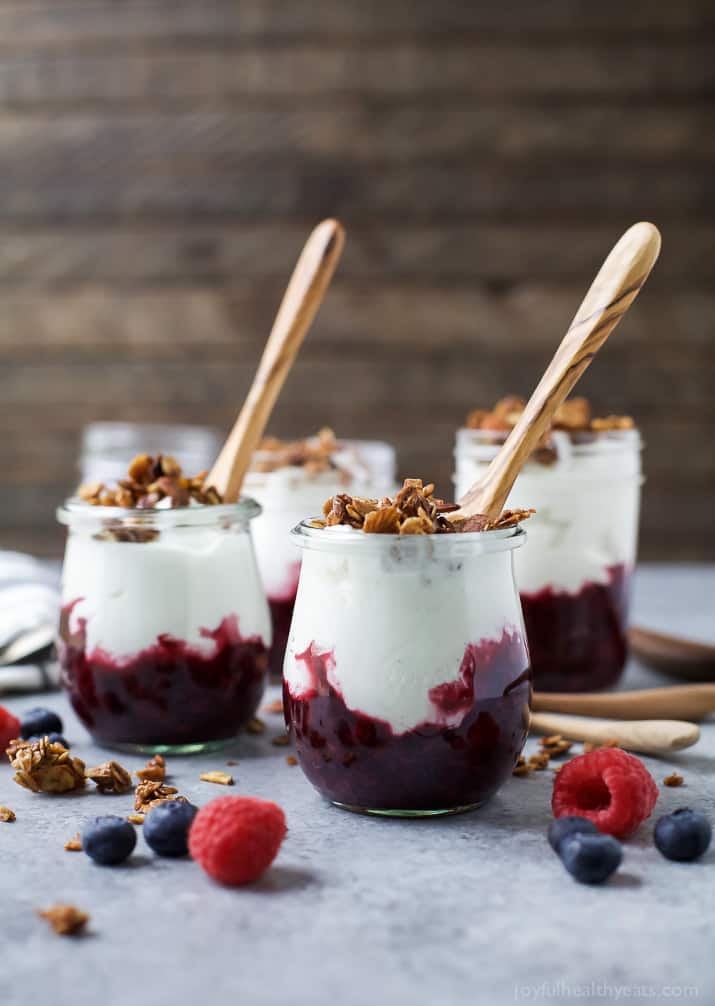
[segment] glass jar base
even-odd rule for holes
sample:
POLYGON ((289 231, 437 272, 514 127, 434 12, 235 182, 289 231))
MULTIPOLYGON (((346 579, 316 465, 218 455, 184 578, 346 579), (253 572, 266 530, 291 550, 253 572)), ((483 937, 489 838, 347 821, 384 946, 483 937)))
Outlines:
POLYGON ((124 753, 170 756, 187 755, 196 755, 221 750, 234 741, 236 737, 229 737, 224 739, 173 745, 169 744, 155 744, 109 741, 94 737, 93 740, 100 746, 107 749, 120 751, 124 753))
POLYGON ((482 806, 484 802, 479 802, 452 808, 411 810, 407 809, 396 809, 366 808, 335 801, 331 801, 335 806, 348 811, 368 816, 395 818, 426 818, 447 816, 465 813, 477 809, 482 806))

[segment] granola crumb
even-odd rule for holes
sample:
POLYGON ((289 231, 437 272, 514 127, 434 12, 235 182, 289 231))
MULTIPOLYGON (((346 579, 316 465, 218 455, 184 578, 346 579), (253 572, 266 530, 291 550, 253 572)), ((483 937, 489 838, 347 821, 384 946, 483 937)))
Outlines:
POLYGON ((127 816, 127 820, 131 823, 135 825, 143 825, 145 818, 145 814, 135 813, 127 816))
POLYGON ((64 845, 64 850, 66 851, 75 852, 82 851, 81 834, 78 832, 74 837, 66 841, 64 845))
POLYGON ((61 793, 83 788, 86 784, 85 765, 81 759, 72 757, 69 751, 61 744, 50 742, 46 736, 36 741, 13 742, 7 750, 9 760, 16 773, 13 778, 17 784, 34 792, 41 792, 61 793))
POLYGON ((47 909, 38 911, 39 916, 47 921, 58 935, 76 935, 83 931, 91 916, 72 905, 55 905, 47 909))
POLYGON ((515 766, 512 771, 512 775, 519 777, 527 776, 531 773, 532 769, 523 756, 520 756, 515 766))
POLYGON ((225 765, 232 767, 232 766, 236 766, 240 763, 236 760, 227 760, 225 765))
POLYGON ((130 791, 133 785, 130 773, 117 762, 111 760, 86 771, 86 777, 95 783, 99 792, 103 794, 122 794, 130 791))
POLYGON ((290 736, 286 733, 275 736, 271 739, 271 744, 274 746, 289 746, 291 742, 290 736))
POLYGON ((665 786, 670 787, 681 787, 684 783, 684 777, 676 772, 672 772, 671 774, 664 778, 663 782, 665 786))
POLYGON ((154 781, 163 782, 166 777, 166 766, 164 758, 158 754, 150 759, 142 769, 136 770, 135 774, 140 781, 154 781))
POLYGON ((14 811, 8 807, 0 804, 0 822, 11 823, 16 821, 16 815, 14 811))
POLYGON ((566 740, 559 734, 540 738, 539 743, 540 748, 543 753, 547 753, 550 758, 558 757, 570 751, 573 742, 566 740))
POLYGON ((279 715, 283 714, 283 702, 281 698, 279 698, 272 701, 263 707, 263 711, 268 714, 274 715, 279 715))
POLYGON ((245 727, 246 732, 250 734, 262 734, 266 729, 266 725, 264 721, 257 717, 255 717, 248 721, 245 727))
POLYGON ((292 755, 287 755, 285 761, 290 766, 294 766, 298 765, 298 760, 296 756, 292 755))
POLYGON ((181 802, 188 802, 185 797, 178 794, 177 788, 157 781, 146 780, 138 784, 135 790, 134 810, 145 815, 150 809, 167 800, 181 802))
POLYGON ((537 753, 530 756, 527 763, 531 768, 537 771, 542 771, 548 767, 550 756, 548 752, 544 751, 537 753))
POLYGON ((200 774, 199 778, 203 781, 216 784, 228 786, 234 785, 234 778, 232 775, 220 771, 212 770, 200 774))

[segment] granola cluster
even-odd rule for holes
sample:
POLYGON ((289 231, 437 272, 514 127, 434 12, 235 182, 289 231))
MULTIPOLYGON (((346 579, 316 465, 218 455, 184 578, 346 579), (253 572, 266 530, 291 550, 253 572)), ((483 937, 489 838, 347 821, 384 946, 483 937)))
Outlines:
MULTIPOLYGON (((566 400, 556 411, 551 426, 551 430, 561 430, 572 434, 613 430, 632 429, 635 421, 629 416, 621 416, 593 417, 590 402, 584 397, 574 397, 566 400)), ((520 397, 511 395, 499 400, 491 410, 479 409, 472 411, 468 416, 465 424, 467 428, 499 432, 508 432, 515 426, 527 403, 520 397)))
POLYGON ((39 916, 47 921, 58 935, 74 935, 83 931, 90 918, 87 913, 71 905, 54 905, 47 909, 38 911, 39 916))
POLYGON ((72 756, 62 744, 51 742, 47 736, 34 741, 14 741, 6 752, 12 766, 16 771, 14 781, 19 785, 34 792, 62 793, 84 788, 86 781, 84 761, 72 756))
POLYGON ((381 500, 358 497, 342 493, 328 499, 323 508, 323 518, 312 521, 313 526, 323 528, 340 525, 346 525, 368 533, 408 535, 439 534, 500 529, 514 526, 535 511, 529 510, 505 510, 496 521, 490 521, 480 514, 469 518, 459 518, 449 519, 448 515, 459 510, 458 504, 447 502, 434 497, 435 486, 431 483, 424 485, 421 479, 406 479, 402 487, 394 498, 385 497, 381 500))
POLYGON ((223 503, 222 497, 214 487, 205 485, 208 472, 202 472, 191 478, 183 476, 181 467, 173 457, 159 454, 156 458, 146 454, 136 456, 130 464, 126 478, 118 480, 116 487, 111 488, 100 482, 87 483, 78 488, 78 497, 91 505, 140 509, 152 509, 164 500, 168 500, 168 504, 171 508, 188 506, 192 501, 203 505, 213 505, 223 503))
POLYGON ((259 447, 259 456, 253 460, 252 471, 265 473, 288 467, 300 467, 308 477, 329 471, 336 472, 344 482, 350 481, 350 473, 342 469, 334 459, 339 447, 334 432, 327 427, 320 430, 315 437, 292 441, 285 441, 272 437, 264 438, 259 447))
POLYGON ((128 771, 116 761, 109 761, 86 771, 86 777, 95 783, 100 793, 124 794, 133 788, 132 780, 128 771))

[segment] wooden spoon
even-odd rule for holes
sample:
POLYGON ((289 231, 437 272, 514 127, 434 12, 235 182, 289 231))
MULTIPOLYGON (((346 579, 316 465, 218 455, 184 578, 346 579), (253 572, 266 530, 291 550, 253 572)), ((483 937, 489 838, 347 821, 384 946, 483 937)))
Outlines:
POLYGON ((320 223, 309 236, 293 272, 276 317, 250 390, 234 425, 206 481, 207 486, 214 486, 228 503, 238 499, 242 483, 264 431, 276 400, 303 340, 323 300, 344 245, 344 230, 337 221, 329 219, 320 223))
POLYGON ((484 514, 491 522, 500 515, 517 475, 547 429, 556 410, 563 402, 602 345, 636 298, 658 257, 661 242, 658 230, 651 223, 641 222, 631 227, 616 244, 602 266, 546 371, 501 449, 481 477, 460 500, 460 509, 449 516, 452 520, 484 514))
POLYGON ((586 741, 601 744, 609 740, 616 741, 623 749, 652 754, 661 754, 689 747, 698 741, 700 734, 698 725, 684 721, 659 719, 627 721, 563 715, 547 713, 533 713, 530 728, 534 732, 545 735, 558 734, 571 740, 586 741))
POLYGON ((715 646, 639 627, 633 626, 629 632, 629 641, 632 652, 639 660, 653 668, 670 675, 692 681, 715 681, 715 646))
POLYGON ((537 692, 533 694, 532 708, 537 711, 547 711, 561 713, 611 717, 618 719, 645 719, 666 717, 693 720, 700 720, 715 711, 715 683, 666 687, 634 691, 606 693, 559 693, 537 692))

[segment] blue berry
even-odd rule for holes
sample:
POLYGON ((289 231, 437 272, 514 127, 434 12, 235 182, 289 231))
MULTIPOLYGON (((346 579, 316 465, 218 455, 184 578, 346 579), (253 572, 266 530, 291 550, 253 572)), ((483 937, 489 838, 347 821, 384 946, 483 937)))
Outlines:
POLYGON ((622 849, 620 843, 610 835, 600 834, 573 833, 562 840, 559 846, 558 853, 565 867, 578 882, 590 884, 597 884, 606 881, 622 862, 622 849))
POLYGON ((691 861, 703 855, 710 845, 712 834, 711 824, 704 815, 689 808, 680 808, 671 814, 661 817, 656 824, 654 834, 655 845, 665 858, 677 861, 691 861))
POLYGON ((25 713, 21 720, 20 732, 22 739, 26 740, 36 736, 43 736, 55 733, 61 734, 63 730, 63 723, 56 713, 40 707, 32 709, 25 713))
POLYGON ((61 733, 54 732, 47 735, 34 735, 27 739, 32 742, 40 740, 45 736, 47 736, 49 741, 52 743, 59 743, 67 749, 69 749, 70 745, 61 733))
POLYGON ((578 833, 587 834, 599 834, 598 827, 590 820, 583 817, 573 815, 569 815, 555 819, 551 824, 548 831, 548 840, 553 850, 558 853, 559 846, 563 839, 570 835, 578 833))
POLYGON ((126 820, 115 815, 98 816, 82 833, 82 847, 85 853, 98 863, 104 865, 116 865, 127 859, 132 852, 136 844, 136 832, 133 826, 126 820))
POLYGON ((191 804, 178 801, 163 801, 150 810, 145 819, 143 827, 144 838, 152 850, 160 856, 171 857, 181 857, 188 855, 188 833, 193 820, 198 811, 197 807, 191 804))

